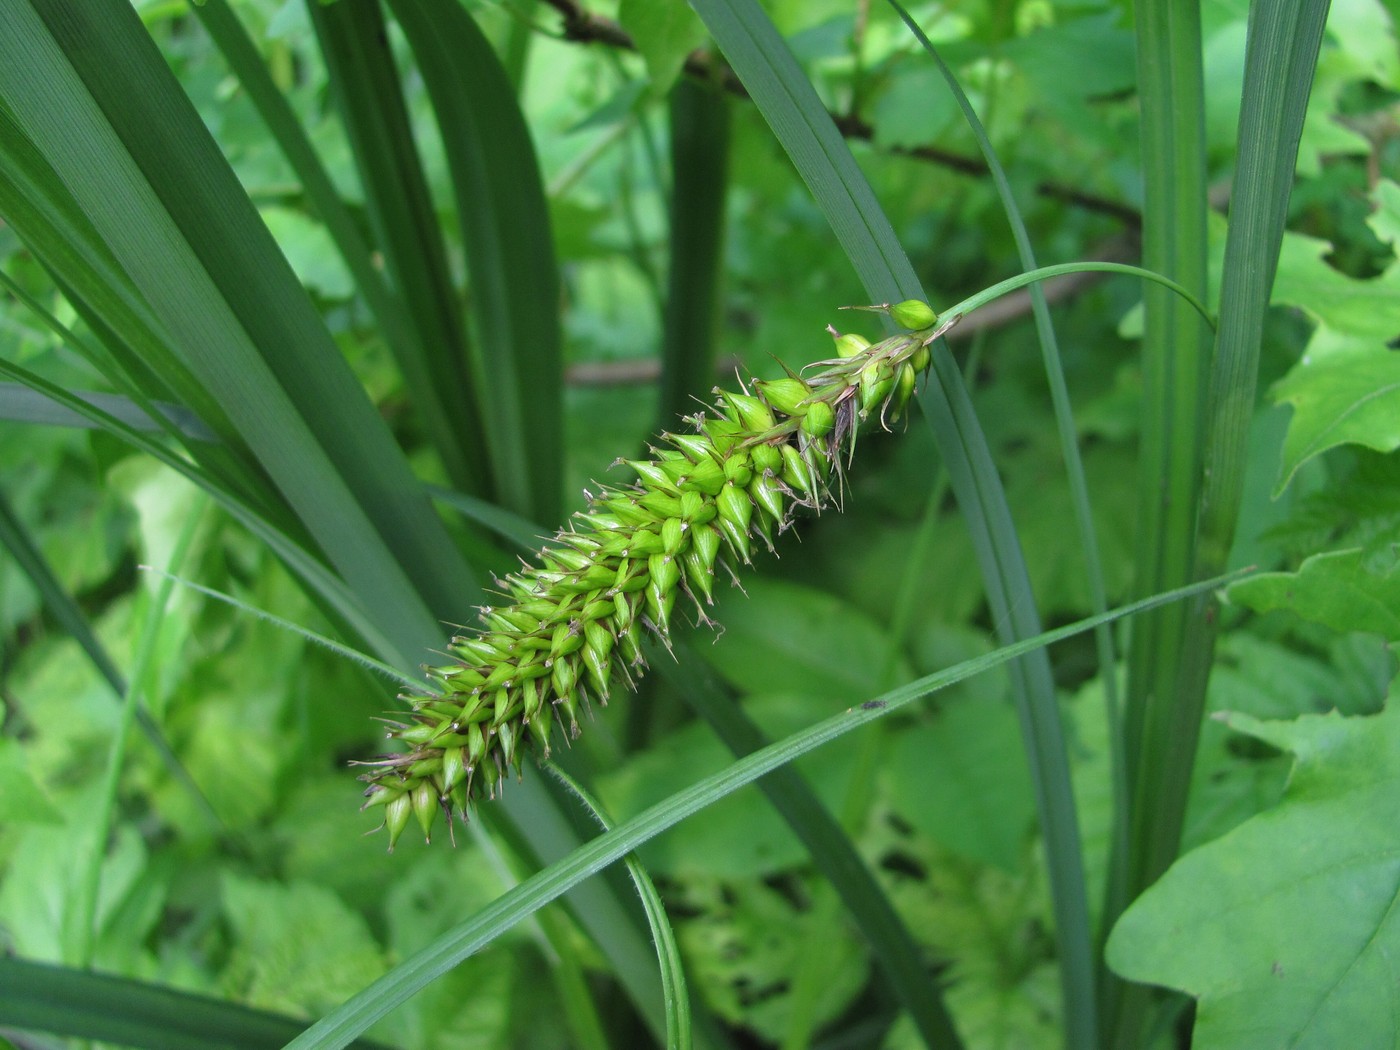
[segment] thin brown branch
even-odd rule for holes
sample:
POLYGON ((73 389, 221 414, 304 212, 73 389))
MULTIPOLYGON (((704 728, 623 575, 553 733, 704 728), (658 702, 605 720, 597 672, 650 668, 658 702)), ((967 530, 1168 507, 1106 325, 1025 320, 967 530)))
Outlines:
MULTIPOLYGON (((576 43, 597 44, 634 52, 637 46, 628 33, 615 21, 588 11, 574 0, 545 0, 562 18, 562 38, 576 43)), ((1127 204, 1046 180, 1036 187, 1037 194, 1089 211, 1111 216, 1130 228, 1140 228, 1141 216, 1138 210, 1127 204)), ((720 57, 704 48, 689 54, 684 65, 687 74, 705 82, 717 84, 736 97, 749 98, 744 86, 720 57)), ((897 147, 890 151, 975 177, 989 175, 988 167, 981 159, 929 146, 908 148, 897 147)), ((859 115, 831 114, 834 124, 844 137, 873 142, 876 130, 859 115)))

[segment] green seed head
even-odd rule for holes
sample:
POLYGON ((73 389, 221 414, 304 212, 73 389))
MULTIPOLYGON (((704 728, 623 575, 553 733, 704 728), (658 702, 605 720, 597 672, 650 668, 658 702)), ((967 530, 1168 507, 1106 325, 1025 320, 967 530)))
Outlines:
MULTIPOLYGON (((627 462, 637 480, 623 486, 605 486, 540 555, 537 563, 498 581, 503 603, 483 613, 480 631, 451 639, 452 662, 426 669, 434 688, 413 699, 413 711, 391 725, 390 734, 409 749, 373 760, 363 808, 382 808, 391 848, 414 818, 427 836, 439 810, 448 812, 494 796, 529 751, 547 756, 554 732, 576 735, 591 704, 606 704, 614 685, 630 683, 643 666, 642 633, 649 630, 666 643, 682 596, 695 619, 706 622, 716 568, 750 562, 755 535, 768 547, 802 507, 818 511, 831 503, 830 480, 851 451, 861 422, 902 408, 929 353, 917 336, 897 335, 873 345, 858 335, 837 338, 838 359, 811 375, 754 383, 753 394, 722 392, 712 412, 694 418, 694 433, 664 435, 650 459, 627 462)), ((889 310, 901 324, 925 329, 933 317, 926 305, 904 303, 889 310)))

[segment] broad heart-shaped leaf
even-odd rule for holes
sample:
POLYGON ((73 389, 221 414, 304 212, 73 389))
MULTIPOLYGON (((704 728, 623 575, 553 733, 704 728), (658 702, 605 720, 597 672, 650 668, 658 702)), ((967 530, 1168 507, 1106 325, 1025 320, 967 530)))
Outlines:
POLYGON ((1307 620, 1318 622, 1338 630, 1377 633, 1392 641, 1400 640, 1400 560, 1392 550, 1372 552, 1356 549, 1323 553, 1307 559, 1296 573, 1269 573, 1248 578, 1230 586, 1228 593, 1231 600, 1260 612, 1287 608, 1307 620))
POLYGON ((1400 706, 1392 702, 1380 715, 1349 719, 1334 713, 1268 723, 1241 715, 1226 716, 1227 725, 1296 755, 1296 763, 1283 802, 1218 839, 1185 855, 1123 915, 1107 943, 1108 964, 1124 978, 1179 989, 1198 998, 1194 1050, 1335 1050, 1342 1047, 1392 1047, 1400 1045, 1400 1014, 1395 1010, 1400 931, 1400 706))

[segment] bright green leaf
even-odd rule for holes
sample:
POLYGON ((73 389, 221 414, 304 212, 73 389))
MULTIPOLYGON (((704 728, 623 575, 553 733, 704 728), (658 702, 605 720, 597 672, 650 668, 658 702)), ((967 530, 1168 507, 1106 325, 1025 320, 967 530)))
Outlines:
MULTIPOLYGON (((716 619, 726 627, 713 646, 700 648, 720 673, 740 689, 749 692, 789 691, 809 694, 811 699, 861 700, 880 691, 887 683, 880 680, 894 653, 894 643, 878 624, 830 594, 790 583, 758 578, 745 583, 749 599, 735 592, 725 594, 716 619)), ((905 670, 901 660, 896 672, 902 676, 905 670)))
POLYGON ((1391 641, 1400 640, 1400 561, 1391 550, 1373 552, 1357 549, 1322 553, 1306 560, 1297 573, 1269 573, 1241 580, 1228 589, 1230 600, 1261 612, 1286 608, 1306 620, 1321 623, 1340 631, 1363 631, 1381 634, 1391 641))
POLYGON ((888 770, 901 816, 942 844, 965 857, 1013 871, 1019 862, 1035 815, 1030 780, 1013 708, 1002 697, 980 696, 941 706, 923 726, 902 735, 888 770))
POLYGON ((1373 197, 1376 209, 1367 222, 1378 239, 1400 249, 1400 185, 1389 179, 1382 178, 1377 184, 1373 197))
POLYGON ((1307 715, 1290 722, 1263 722, 1242 714, 1227 717, 1229 726, 1294 754, 1297 760, 1283 803, 1182 858, 1124 914, 1108 942, 1108 963, 1128 979, 1180 989, 1199 999, 1193 1045, 1198 1050, 1263 1050, 1286 1046, 1301 1050, 1395 1046, 1400 1039, 1400 1018, 1394 1010, 1395 958, 1400 949, 1400 910, 1396 906, 1400 872, 1400 834, 1394 817, 1400 805, 1400 706, 1392 703, 1381 715, 1347 719, 1338 714, 1307 715))
POLYGON ((0 825, 10 826, 21 823, 38 824, 60 824, 63 818, 28 769, 28 763, 18 741, 0 738, 0 825))
POLYGON ((325 1011, 379 977, 385 968, 382 954, 362 917, 350 910, 332 891, 310 883, 281 884, 245 878, 226 871, 222 881, 223 909, 236 935, 236 945, 224 978, 231 989, 249 1004, 296 1014, 325 1011))
MULTIPOLYGON (((1295 233, 1285 233, 1271 300, 1274 304, 1298 306, 1332 333, 1366 340, 1378 349, 1400 331, 1400 266, 1393 266, 1380 276, 1364 280, 1353 278, 1334 268, 1325 260, 1333 248, 1329 242, 1295 233)), ((1316 354, 1355 352, 1352 343, 1321 344, 1316 354)))
POLYGON ((1275 495, 1287 486, 1299 466, 1312 457, 1338 445, 1353 443, 1388 453, 1400 446, 1400 356, 1377 343, 1369 347, 1357 340, 1348 341, 1353 352, 1312 353, 1312 346, 1320 342, 1316 336, 1307 356, 1272 390, 1276 400, 1292 405, 1294 412, 1284 444, 1283 458, 1275 495))
POLYGON ((687 55, 705 42, 707 36, 704 26, 689 6, 680 0, 621 0, 618 12, 619 23, 631 34, 644 61, 657 94, 665 94, 678 77, 687 55))

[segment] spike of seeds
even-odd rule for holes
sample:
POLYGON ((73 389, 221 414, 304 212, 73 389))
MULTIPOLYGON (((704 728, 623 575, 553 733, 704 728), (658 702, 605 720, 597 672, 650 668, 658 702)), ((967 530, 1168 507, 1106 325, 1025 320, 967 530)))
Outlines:
POLYGON ((425 669, 442 695, 414 697, 408 724, 391 723, 389 735, 411 746, 409 752, 382 756, 370 764, 364 808, 383 806, 391 849, 413 816, 427 835, 439 808, 449 814, 495 792, 509 769, 519 772, 526 749, 548 754, 554 724, 577 736, 579 712, 592 700, 605 704, 614 681, 630 682, 642 667, 641 630, 645 627, 669 645, 669 623, 682 589, 704 623, 717 564, 749 563, 755 533, 770 547, 773 535, 789 527, 800 508, 819 511, 832 501, 832 481, 853 449, 857 430, 869 420, 897 419, 913 395, 913 375, 926 369, 937 317, 924 302, 908 301, 879 309, 914 330, 874 343, 830 329, 838 355, 806 380, 796 377, 754 383, 754 395, 719 391, 713 414, 694 417, 695 434, 661 436, 670 447, 654 451, 654 460, 627 462, 639 479, 628 487, 606 486, 540 556, 540 567, 526 567, 500 582, 506 602, 483 613, 480 633, 452 638, 449 649, 458 663, 425 669))

